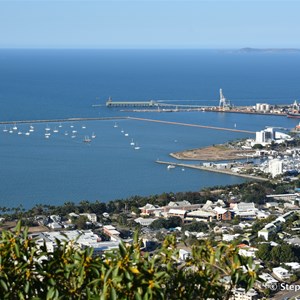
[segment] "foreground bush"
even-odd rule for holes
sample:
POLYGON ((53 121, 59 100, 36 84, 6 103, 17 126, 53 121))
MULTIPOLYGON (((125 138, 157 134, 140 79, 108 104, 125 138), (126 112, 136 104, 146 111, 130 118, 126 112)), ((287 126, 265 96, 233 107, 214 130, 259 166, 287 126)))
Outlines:
POLYGON ((142 253, 136 236, 132 245, 120 244, 118 251, 105 253, 103 257, 93 257, 92 249, 80 250, 75 246, 75 242, 63 243, 57 241, 58 246, 53 253, 47 253, 45 245, 38 249, 34 240, 29 238, 26 230, 22 231, 19 224, 15 232, 3 231, 0 243, 0 299, 123 299, 209 299, 228 299, 232 288, 240 284, 249 289, 253 284, 257 275, 251 268, 251 261, 239 256, 236 249, 232 246, 221 244, 214 248, 208 242, 193 248, 192 258, 183 263, 179 263, 175 237, 169 236, 164 242, 161 250, 154 258, 142 253))

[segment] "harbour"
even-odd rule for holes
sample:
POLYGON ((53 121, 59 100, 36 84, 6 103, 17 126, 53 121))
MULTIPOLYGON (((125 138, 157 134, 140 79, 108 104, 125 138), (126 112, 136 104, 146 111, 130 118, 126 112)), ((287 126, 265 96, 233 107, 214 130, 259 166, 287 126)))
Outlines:
POLYGON ((280 114, 269 114, 261 107, 254 113, 234 113, 237 106, 241 110, 254 107, 258 103, 269 103, 276 106, 292 103, 300 94, 300 88, 295 79, 299 77, 299 63, 291 55, 283 56, 286 73, 277 62, 276 55, 247 55, 221 54, 208 51, 135 51, 35 50, 1 50, 0 54, 1 64, 0 77, 3 87, 0 94, 0 165, 1 194, 0 199, 2 205, 33 207, 36 203, 60 205, 67 201, 79 202, 85 200, 106 202, 116 199, 124 199, 137 195, 151 195, 166 192, 197 191, 204 187, 243 183, 247 178, 212 172, 208 177, 205 171, 185 167, 184 173, 179 166, 170 172, 156 163, 157 159, 168 162, 181 163, 168 155, 172 153, 224 143, 231 140, 246 139, 268 126, 288 128, 295 128, 297 121, 280 114), (105 106, 109 95, 120 102, 127 99, 130 103, 154 101, 165 106, 105 106), (233 105, 229 110, 226 106, 220 109, 220 86, 233 105), (6 126, 8 131, 15 125, 19 128, 11 134, 2 131, 6 126), (45 130, 49 126, 51 135, 45 138, 45 130), (76 137, 72 138, 73 130, 77 130, 76 137), (30 132, 30 125, 34 125, 34 132, 30 132), (132 140, 138 145, 131 146, 132 140), (262 60, 265 67, 261 68, 262 60))

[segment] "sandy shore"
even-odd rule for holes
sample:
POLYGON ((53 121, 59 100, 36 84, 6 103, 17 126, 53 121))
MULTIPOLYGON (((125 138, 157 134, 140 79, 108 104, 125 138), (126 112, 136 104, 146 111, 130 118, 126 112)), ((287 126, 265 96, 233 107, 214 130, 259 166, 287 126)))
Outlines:
POLYGON ((246 158, 240 155, 242 155, 255 153, 255 151, 251 150, 237 150, 229 148, 223 145, 213 145, 215 146, 211 146, 203 148, 186 150, 181 152, 171 153, 169 154, 173 157, 177 159, 186 160, 197 160, 210 161, 231 160, 236 160, 246 158))

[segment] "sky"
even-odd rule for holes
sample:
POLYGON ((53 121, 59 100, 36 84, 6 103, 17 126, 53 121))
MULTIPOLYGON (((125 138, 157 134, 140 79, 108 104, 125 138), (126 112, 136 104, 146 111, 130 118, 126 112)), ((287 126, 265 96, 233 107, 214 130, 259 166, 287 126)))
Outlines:
POLYGON ((300 48, 300 1, 296 0, 196 0, 137 0, 133 1, 125 0, 42 0, 0 0, 0 48, 100 48, 109 49, 144 48, 151 49, 156 48, 227 49, 248 47, 261 48, 300 48))

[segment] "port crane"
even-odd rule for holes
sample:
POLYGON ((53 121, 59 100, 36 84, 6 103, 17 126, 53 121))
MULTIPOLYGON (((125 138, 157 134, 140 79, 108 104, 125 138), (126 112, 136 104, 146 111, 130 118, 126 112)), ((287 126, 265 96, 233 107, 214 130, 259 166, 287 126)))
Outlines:
POLYGON ((219 108, 224 110, 230 107, 231 105, 230 106, 230 101, 225 98, 223 94, 222 89, 220 89, 220 95, 219 108))

